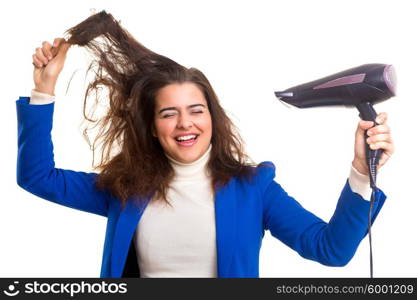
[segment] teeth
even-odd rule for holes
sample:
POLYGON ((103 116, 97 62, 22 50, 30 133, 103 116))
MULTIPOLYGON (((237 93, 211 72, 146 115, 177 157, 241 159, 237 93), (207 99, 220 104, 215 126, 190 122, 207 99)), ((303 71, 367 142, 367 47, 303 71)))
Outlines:
POLYGON ((196 135, 187 135, 189 136, 185 136, 177 137, 176 140, 183 141, 184 141, 196 138, 196 135))

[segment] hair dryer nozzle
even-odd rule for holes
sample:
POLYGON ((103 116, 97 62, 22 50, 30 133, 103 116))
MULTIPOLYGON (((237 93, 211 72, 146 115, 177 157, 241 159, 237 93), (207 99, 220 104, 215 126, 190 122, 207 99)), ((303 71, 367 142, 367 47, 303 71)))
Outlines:
POLYGON ((277 91, 278 92, 274 92, 276 97, 278 98, 287 97, 292 97, 293 95, 293 93, 292 92, 288 92, 282 91, 281 92, 277 91))

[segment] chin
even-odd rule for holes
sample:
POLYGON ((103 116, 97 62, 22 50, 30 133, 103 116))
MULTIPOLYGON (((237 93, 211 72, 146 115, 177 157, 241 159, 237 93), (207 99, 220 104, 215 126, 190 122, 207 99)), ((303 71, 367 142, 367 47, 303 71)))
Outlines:
POLYGON ((203 151, 199 150, 194 150, 196 151, 192 151, 192 153, 176 153, 176 155, 171 157, 173 157, 176 160, 183 163, 191 163, 199 159, 204 153, 203 151))
POLYGON ((199 155, 197 154, 194 155, 180 156, 179 156, 177 160, 184 163, 191 163, 195 161, 199 158, 199 155))

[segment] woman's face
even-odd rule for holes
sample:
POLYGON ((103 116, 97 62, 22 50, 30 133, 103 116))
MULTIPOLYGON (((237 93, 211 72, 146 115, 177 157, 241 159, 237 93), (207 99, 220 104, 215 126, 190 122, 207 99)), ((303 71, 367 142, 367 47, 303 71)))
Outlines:
POLYGON ((167 154, 176 160, 183 163, 190 163, 200 158, 207 150, 210 144, 212 135, 212 122, 206 99, 201 91, 196 84, 188 82, 179 84, 177 83, 167 85, 159 90, 156 96, 155 114, 153 135, 157 137, 162 147, 167 154))

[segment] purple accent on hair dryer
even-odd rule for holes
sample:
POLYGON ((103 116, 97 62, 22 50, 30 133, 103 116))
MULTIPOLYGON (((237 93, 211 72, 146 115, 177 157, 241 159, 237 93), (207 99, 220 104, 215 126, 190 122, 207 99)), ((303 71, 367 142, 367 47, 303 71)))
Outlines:
POLYGON ((363 82, 364 79, 366 74, 362 73, 364 74, 357 74, 343 77, 339 78, 333 80, 322 84, 318 86, 313 87, 313 89, 317 89, 334 87, 344 85, 359 83, 363 82))

